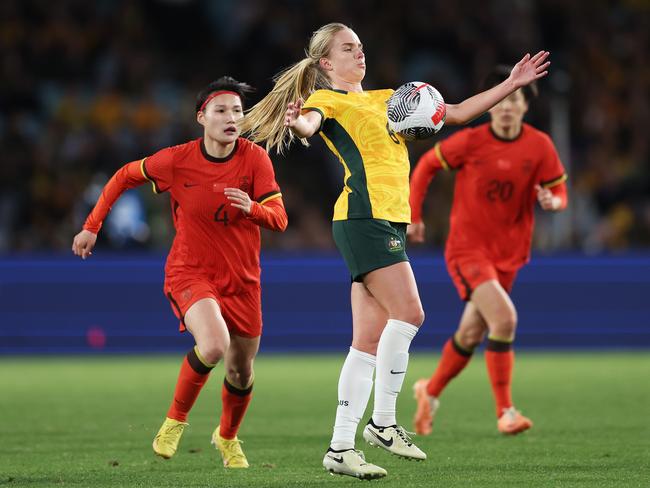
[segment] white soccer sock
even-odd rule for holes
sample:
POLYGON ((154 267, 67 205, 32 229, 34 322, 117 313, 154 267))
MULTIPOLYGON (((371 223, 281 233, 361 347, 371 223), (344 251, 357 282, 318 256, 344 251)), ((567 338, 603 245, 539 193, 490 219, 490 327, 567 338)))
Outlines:
POLYGON ((338 386, 338 404, 334 429, 330 447, 335 450, 352 449, 355 444, 355 436, 358 424, 364 413, 369 400, 373 384, 373 377, 376 361, 374 356, 351 347, 341 371, 338 386))
POLYGON ((409 356, 408 352, 411 342, 418 330, 416 326, 399 320, 389 319, 379 341, 377 352, 374 410, 372 416, 373 422, 378 426, 388 426, 396 424, 396 401, 404 380, 407 368, 409 356))

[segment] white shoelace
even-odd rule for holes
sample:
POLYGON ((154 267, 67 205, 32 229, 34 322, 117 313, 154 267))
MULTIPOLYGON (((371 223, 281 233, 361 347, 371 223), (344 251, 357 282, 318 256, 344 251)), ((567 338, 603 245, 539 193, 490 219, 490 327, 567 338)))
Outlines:
POLYGON ((395 429, 399 437, 409 446, 414 445, 410 436, 414 436, 417 434, 416 433, 408 431, 406 431, 403 427, 399 426, 396 426, 395 429))

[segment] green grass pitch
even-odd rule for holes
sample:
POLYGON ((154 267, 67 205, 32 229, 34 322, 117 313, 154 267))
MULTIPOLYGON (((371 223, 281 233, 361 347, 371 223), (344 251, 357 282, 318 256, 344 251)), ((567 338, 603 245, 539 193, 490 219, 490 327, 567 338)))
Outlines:
MULTIPOLYGON (((169 406, 181 356, 132 357, 0 358, 0 487, 329 487, 358 485, 361 481, 327 474, 320 465, 329 440, 336 404, 336 384, 344 353, 338 355, 289 356, 265 354, 257 359, 254 398, 239 435, 252 466, 249 470, 225 471, 208 440, 218 418, 223 367, 217 367, 190 415, 189 424, 176 457, 167 461, 154 457, 150 443, 169 406)), ((358 433, 357 447, 364 450, 368 459, 388 469, 388 477, 371 483, 384 486, 415 487, 650 487, 650 353, 539 353, 521 352, 517 357, 514 385, 515 403, 536 422, 531 432, 505 439, 496 432, 492 400, 482 357, 478 355, 445 392, 433 435, 416 438, 416 442, 429 456, 424 463, 407 462, 365 444, 358 433)), ((398 407, 398 420, 409 429, 414 406, 410 388, 416 378, 430 374, 437 358, 430 354, 412 353, 409 370, 398 407)))

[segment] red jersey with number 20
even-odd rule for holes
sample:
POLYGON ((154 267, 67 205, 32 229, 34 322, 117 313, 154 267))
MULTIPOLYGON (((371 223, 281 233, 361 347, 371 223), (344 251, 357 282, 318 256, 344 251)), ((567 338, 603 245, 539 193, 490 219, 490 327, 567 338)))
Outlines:
POLYGON ((457 169, 453 205, 450 218, 450 231, 447 242, 446 255, 451 256, 479 251, 492 261, 498 269, 506 271, 518 269, 529 260, 534 220, 534 208, 536 201, 535 185, 552 188, 563 183, 566 178, 565 171, 554 146, 549 136, 527 124, 523 124, 520 135, 512 140, 499 139, 492 131, 488 123, 472 128, 468 128, 457 132, 434 147, 431 151, 436 157, 431 159, 432 165, 447 169, 457 169))
POLYGON ((259 286, 260 278, 259 254, 260 250, 260 233, 259 226, 230 204, 223 192, 225 188, 238 188, 249 194, 252 201, 262 204, 281 196, 270 158, 262 148, 243 138, 239 138, 231 155, 225 158, 214 158, 206 152, 202 139, 163 149, 142 161, 142 172, 151 182, 156 193, 168 191, 171 197, 171 203, 176 235, 168 257, 165 270, 167 278, 191 273, 205 276, 216 284, 221 294, 230 295, 247 291, 252 286, 259 286))

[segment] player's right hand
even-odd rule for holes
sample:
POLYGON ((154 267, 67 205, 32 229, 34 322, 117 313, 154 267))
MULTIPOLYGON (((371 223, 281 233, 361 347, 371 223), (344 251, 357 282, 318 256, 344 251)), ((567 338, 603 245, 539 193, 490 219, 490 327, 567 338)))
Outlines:
POLYGON ((285 113, 285 117, 284 126, 291 128, 295 126, 300 116, 303 103, 303 99, 299 99, 295 102, 291 102, 287 104, 287 109, 285 113))
POLYGON ((73 253, 78 256, 85 260, 88 256, 92 255, 92 249, 94 248, 98 235, 86 230, 83 230, 75 236, 73 241, 72 248, 73 253))
POLYGON ((423 243, 425 240, 425 225, 422 221, 418 223, 409 224, 407 228, 407 236, 410 241, 416 243, 423 243))

